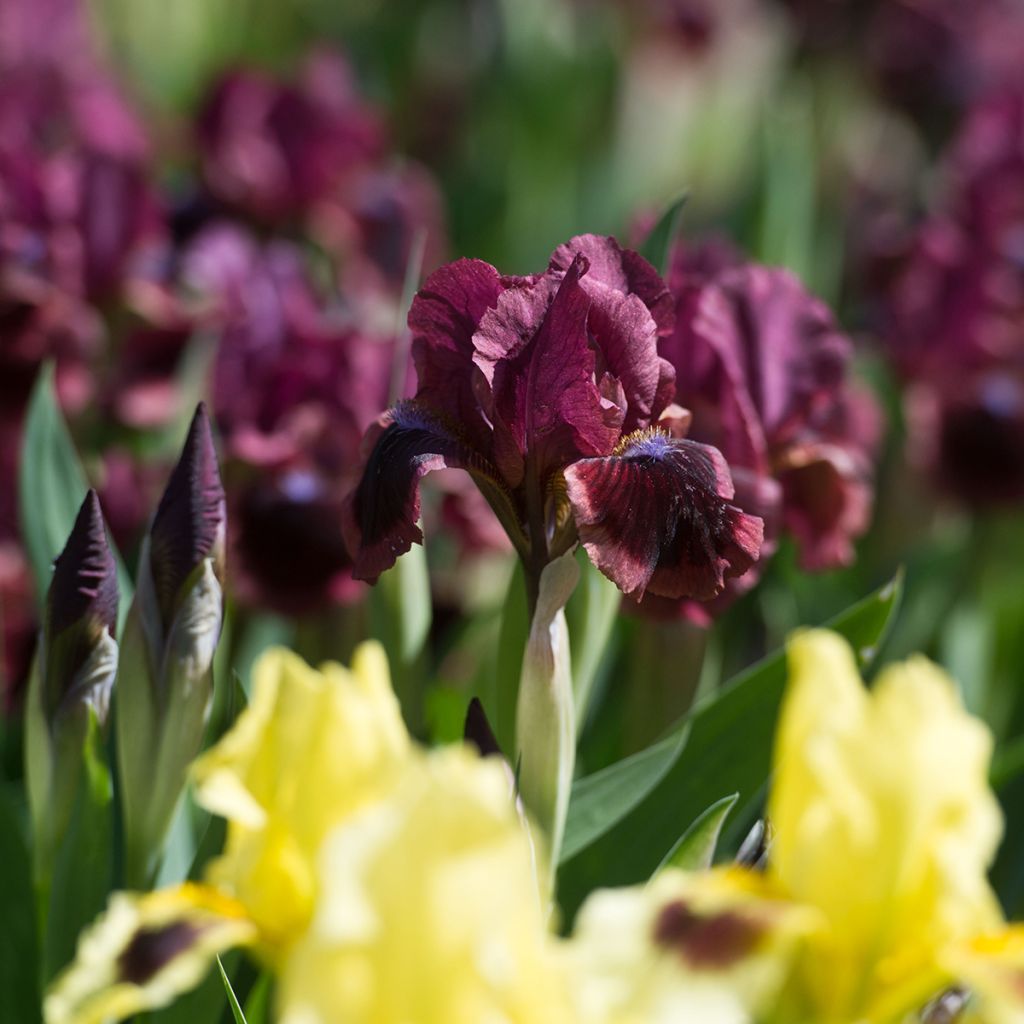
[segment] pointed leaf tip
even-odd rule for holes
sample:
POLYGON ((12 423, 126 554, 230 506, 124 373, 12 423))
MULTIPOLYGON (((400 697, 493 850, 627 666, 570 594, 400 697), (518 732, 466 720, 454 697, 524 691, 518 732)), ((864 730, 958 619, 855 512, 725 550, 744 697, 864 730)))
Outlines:
POLYGON ((153 520, 150 533, 150 562, 154 584, 165 625, 171 621, 180 590, 188 577, 205 558, 212 556, 219 576, 223 552, 226 513, 224 493, 209 420, 204 403, 200 402, 193 417, 181 455, 172 473, 153 520))
POLYGON ((88 617, 94 618, 113 635, 116 628, 119 597, 116 564, 107 540, 105 525, 98 497, 95 490, 90 489, 82 503, 64 549, 56 559, 48 594, 48 627, 52 637, 88 617))

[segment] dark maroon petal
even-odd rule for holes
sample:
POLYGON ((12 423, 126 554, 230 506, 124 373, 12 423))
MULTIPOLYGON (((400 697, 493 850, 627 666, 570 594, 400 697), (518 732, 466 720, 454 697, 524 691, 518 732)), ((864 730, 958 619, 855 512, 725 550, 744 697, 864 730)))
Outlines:
POLYGON ((565 470, 568 496, 582 541, 594 563, 627 594, 641 598, 646 590, 667 597, 713 598, 722 591, 726 579, 744 573, 757 559, 763 536, 763 522, 728 503, 734 492, 725 461, 716 449, 687 440, 677 440, 660 433, 643 433, 626 442, 619 454, 603 458, 582 459, 565 470))
POLYGON ((872 494, 870 468, 857 453, 837 445, 821 442, 794 446, 787 452, 787 464, 776 473, 783 489, 783 525, 796 539, 800 547, 800 561, 803 568, 810 572, 851 564, 854 556, 852 540, 864 532, 869 523, 872 494))
POLYGON ((768 472, 768 448, 763 426, 748 389, 742 361, 737 357, 734 310, 725 293, 718 288, 692 288, 681 294, 676 332, 662 343, 662 350, 676 368, 675 401, 692 412, 693 422, 689 437, 718 448, 732 467, 742 466, 759 473, 768 472))
POLYGON ((495 306, 504 289, 504 284, 495 268, 481 260, 461 259, 439 269, 429 277, 414 299, 410 309, 408 321, 412 336, 412 353, 418 377, 417 401, 443 412, 474 438, 480 440, 486 435, 488 428, 481 414, 473 384, 475 374, 473 337, 484 314, 495 306))
POLYGON ((719 290, 726 306, 716 325, 722 350, 729 352, 739 370, 770 446, 785 442, 823 404, 831 402, 836 389, 842 384, 850 354, 850 343, 838 330, 827 306, 809 293, 792 273, 779 269, 750 265, 725 271, 706 287, 719 290))
POLYGON ((407 401, 384 413, 363 439, 368 454, 359 484, 345 502, 342 520, 345 539, 354 562, 353 577, 373 582, 415 543, 422 543, 422 532, 417 523, 420 512, 419 482, 426 473, 447 467, 489 473, 485 461, 448 425, 431 410, 414 401, 407 401))
POLYGON ((193 418, 181 455, 159 504, 150 529, 150 567, 164 626, 170 629, 182 587, 204 559, 212 557, 219 575, 222 565, 226 514, 225 498, 209 421, 204 404, 200 403, 193 418))
POLYGON ((622 426, 623 434, 651 425, 660 388, 662 396, 668 392, 669 378, 674 376, 667 364, 658 357, 656 325, 646 307, 636 298, 603 287, 589 290, 592 300, 588 325, 599 350, 599 357, 609 372, 621 382, 626 402, 625 416, 622 426))
POLYGON ((594 380, 595 356, 590 346, 587 323, 590 301, 580 284, 580 277, 587 271, 585 258, 575 260, 559 284, 549 274, 532 284, 507 289, 494 309, 486 314, 474 339, 477 364, 492 387, 495 462, 507 485, 514 488, 523 480, 526 456, 532 459, 539 479, 581 456, 596 455, 610 451, 619 435, 616 410, 608 409, 594 380))
POLYGON ((650 312, 657 326, 657 334, 664 335, 671 333, 675 320, 675 300, 662 278, 654 267, 636 251, 622 248, 614 237, 589 234, 574 237, 556 249, 552 255, 549 265, 549 270, 565 272, 579 253, 589 261, 590 268, 586 282, 598 284, 627 295, 636 295, 650 312))

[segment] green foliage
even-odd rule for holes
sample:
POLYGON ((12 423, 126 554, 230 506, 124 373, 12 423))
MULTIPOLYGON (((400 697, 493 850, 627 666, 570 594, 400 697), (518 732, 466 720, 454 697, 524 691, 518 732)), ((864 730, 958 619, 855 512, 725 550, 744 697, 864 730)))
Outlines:
POLYGON ((686 870, 701 870, 710 867, 713 862, 720 835, 726 819, 739 798, 739 794, 735 793, 718 800, 710 806, 690 825, 664 859, 658 869, 670 866, 686 870))
POLYGON ((647 797, 674 765, 684 749, 689 733, 688 724, 659 742, 608 767, 576 781, 573 786, 560 860, 567 861, 601 837, 647 797))
POLYGON ((0 930, 0 989, 5 1018, 23 1024, 34 1024, 40 1020, 38 944, 37 918, 24 811, 13 789, 6 784, 0 787, 0 902, 3 909, 3 926, 0 930))
MULTIPOLYGON (((35 384, 27 413, 20 462, 20 511, 22 534, 35 580, 38 599, 42 601, 48 589, 53 561, 63 548, 89 485, 56 400, 53 363, 47 363, 41 369, 35 384)), ((132 598, 133 587, 120 555, 112 548, 117 565, 120 596, 120 621, 122 625, 132 598)))
MULTIPOLYGON (((786 679, 784 650, 771 654, 735 678, 669 730, 668 735, 688 729, 690 733, 679 757, 640 803, 600 837, 562 866, 559 894, 564 911, 570 918, 586 894, 598 886, 636 883, 649 877, 673 846, 686 822, 695 820, 711 802, 732 793, 738 793, 733 820, 737 829, 743 828, 760 803, 771 766, 771 750, 778 711, 786 679)), ((863 665, 871 662, 883 640, 900 598, 902 575, 897 577, 826 624, 848 638, 863 665)), ((734 846, 736 837, 728 828, 722 835, 727 846, 734 846)))

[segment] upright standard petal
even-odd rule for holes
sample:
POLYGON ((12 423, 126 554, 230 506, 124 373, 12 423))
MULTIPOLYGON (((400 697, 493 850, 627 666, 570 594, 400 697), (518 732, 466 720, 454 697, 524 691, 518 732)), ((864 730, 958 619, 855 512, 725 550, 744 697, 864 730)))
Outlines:
POLYGON ((342 523, 344 535, 353 560, 353 577, 373 581, 415 543, 422 543, 422 532, 417 522, 420 509, 419 482, 427 472, 445 468, 462 468, 491 481, 495 489, 497 474, 482 455, 472 449, 458 432, 427 406, 415 400, 401 403, 381 416, 364 438, 364 449, 368 452, 359 484, 344 503, 342 523))
POLYGON ((494 307, 505 287, 497 270, 486 262, 474 259, 461 259, 437 270, 428 278, 412 302, 408 322, 412 335, 412 354, 418 377, 417 400, 457 422, 468 435, 478 440, 487 434, 487 425, 482 417, 473 386, 473 336, 486 312, 494 307))
POLYGON ((549 265, 551 271, 567 271, 577 255, 582 254, 590 263, 589 283, 596 283, 626 295, 635 295, 648 309, 657 326, 657 334, 661 336, 671 333, 675 320, 675 300, 658 271, 636 251, 622 248, 614 237, 585 234, 573 238, 559 246, 552 255, 549 265))
POLYGON ((409 741, 389 680, 386 659, 378 645, 370 643, 357 648, 351 671, 331 662, 317 671, 291 652, 275 648, 262 656, 254 668, 255 695, 230 732, 193 765, 197 799, 203 807, 229 820, 225 851, 207 870, 210 881, 239 900, 259 930, 261 946, 272 958, 295 941, 310 919, 317 899, 316 858, 324 837, 338 823, 364 805, 383 796, 408 755, 409 741))
POLYGON ((950 945, 999 926, 1001 916, 985 875, 1000 833, 999 810, 986 782, 992 741, 983 725, 964 711, 951 680, 923 657, 886 668, 870 692, 861 683, 851 648, 839 636, 820 630, 797 635, 789 649, 790 680, 776 739, 774 782, 768 813, 776 829, 768 873, 788 896, 820 911, 825 924, 803 964, 800 980, 803 998, 815 1021, 900 1020, 954 980, 943 962, 950 945))
POLYGON ((641 598, 646 591, 668 597, 693 597, 703 600, 719 595, 727 578, 740 575, 756 561, 763 536, 763 522, 729 503, 734 491, 726 463, 717 449, 691 441, 674 439, 653 430, 625 439, 612 456, 579 460, 565 470, 568 496, 582 541, 594 563, 627 594, 641 598))
POLYGON ((611 450, 621 430, 621 409, 604 401, 595 381, 595 355, 589 344, 587 321, 591 303, 579 280, 588 271, 586 258, 576 257, 560 282, 549 275, 504 291, 495 308, 484 316, 474 337, 475 361, 489 383, 493 397, 494 462, 508 485, 516 488, 524 479, 528 457, 532 462, 532 471, 542 481, 554 470, 582 456, 603 454, 611 450))
POLYGON ((347 818, 325 839, 318 864, 321 898, 309 928, 283 963, 278 989, 278 1020, 283 1024, 483 1024, 566 1024, 573 1021, 538 890, 535 855, 510 795, 504 768, 492 759, 481 759, 466 749, 450 747, 413 757, 387 797, 347 818))

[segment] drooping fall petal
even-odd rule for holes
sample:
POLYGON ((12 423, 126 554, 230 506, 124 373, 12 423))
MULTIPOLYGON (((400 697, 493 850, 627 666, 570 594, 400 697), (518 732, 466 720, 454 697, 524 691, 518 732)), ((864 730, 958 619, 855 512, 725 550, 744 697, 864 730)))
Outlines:
POLYGON ((360 483, 344 504, 343 529, 354 563, 353 574, 357 579, 374 580, 414 543, 422 543, 422 532, 417 523, 420 507, 419 482, 427 472, 445 468, 461 468, 494 477, 484 458, 469 447, 459 434, 428 408, 415 401, 401 403, 383 415, 367 434, 364 443, 369 452, 360 483))
POLYGON ((176 996, 194 987, 209 970, 218 953, 253 940, 256 932, 240 905, 208 887, 187 883, 177 887, 144 894, 114 893, 106 913, 80 938, 76 960, 59 978, 45 998, 44 1009, 45 1024, 91 1024, 124 1019, 142 1011, 169 1005, 176 996))
POLYGON ((732 505, 733 487, 725 461, 715 448, 655 432, 639 434, 625 441, 612 457, 582 459, 565 469, 568 496, 582 541, 594 563, 626 593, 640 598, 647 591, 669 597, 711 598, 720 593, 727 578, 744 573, 757 558, 763 535, 763 522, 732 505))

